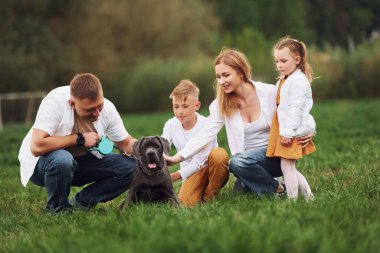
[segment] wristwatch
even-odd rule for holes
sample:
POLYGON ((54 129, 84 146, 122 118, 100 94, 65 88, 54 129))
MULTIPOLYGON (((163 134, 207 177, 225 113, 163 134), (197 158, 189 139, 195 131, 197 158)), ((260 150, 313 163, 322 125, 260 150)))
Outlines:
POLYGON ((77 138, 76 140, 77 146, 83 146, 85 142, 85 139, 82 133, 77 133, 77 138))

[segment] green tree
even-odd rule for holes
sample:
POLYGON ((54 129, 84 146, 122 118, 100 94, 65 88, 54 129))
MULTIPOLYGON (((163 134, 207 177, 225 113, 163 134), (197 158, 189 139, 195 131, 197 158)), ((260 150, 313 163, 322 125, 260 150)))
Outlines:
POLYGON ((170 58, 188 55, 199 49, 201 44, 206 40, 209 31, 217 29, 218 25, 217 19, 211 15, 208 6, 198 0, 191 1, 177 0, 160 1, 156 0, 135 1, 131 0, 110 0, 108 1, 89 1, 80 14, 81 19, 66 23, 65 19, 55 22, 58 27, 69 27, 59 33, 59 38, 64 39, 68 29, 71 42, 78 50, 79 63, 82 70, 92 71, 102 75, 126 65, 134 64, 142 59, 154 57, 170 58))
POLYGON ((0 77, 0 92, 20 91, 42 89, 53 87, 58 83, 67 78, 67 74, 71 72, 74 66, 67 63, 72 61, 71 55, 66 53, 67 47, 60 42, 50 28, 46 18, 49 11, 50 2, 41 0, 36 2, 24 1, 0 1, 0 12, 2 19, 0 23, 0 31, 2 35, 0 38, 0 68, 1 72, 0 77))
POLYGON ((315 15, 308 15, 308 22, 315 32, 315 42, 320 46, 327 42, 335 46, 342 46, 348 49, 355 41, 357 45, 367 39, 373 30, 379 29, 380 23, 380 0, 347 0, 343 1, 337 0, 311 0, 305 2, 309 13, 313 13, 315 15))
POLYGON ((208 0, 214 5, 216 12, 221 19, 223 25, 222 29, 226 32, 230 32, 233 35, 239 33, 247 27, 251 28, 262 33, 267 40, 275 40, 288 34, 301 39, 306 39, 312 37, 312 30, 309 29, 306 22, 306 16, 304 1, 302 0, 286 0, 282 1, 272 0, 257 0, 253 1, 239 0, 208 0))

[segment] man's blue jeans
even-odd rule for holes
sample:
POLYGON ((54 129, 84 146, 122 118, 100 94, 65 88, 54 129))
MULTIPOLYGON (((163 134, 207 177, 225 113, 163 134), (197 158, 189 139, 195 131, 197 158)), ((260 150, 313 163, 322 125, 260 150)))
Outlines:
POLYGON ((241 188, 250 192, 254 192, 260 196, 270 193, 274 193, 279 185, 278 181, 273 178, 282 176, 281 166, 279 158, 270 158, 266 157, 266 148, 259 148, 261 149, 248 150, 244 152, 235 155, 230 159, 229 166, 229 170, 235 175, 237 179, 236 184, 241 184, 241 186, 237 185, 236 189, 237 188, 241 188))
POLYGON ((80 157, 73 157, 70 152, 63 150, 57 150, 40 157, 30 181, 39 186, 45 187, 48 195, 46 209, 50 211, 57 212, 64 210, 70 207, 68 200, 71 186, 80 186, 90 184, 76 194, 75 199, 82 204, 86 206, 94 206, 99 202, 105 202, 115 198, 127 190, 130 186, 132 178, 132 171, 137 161, 119 154, 110 154, 101 159, 97 158, 90 153, 80 157))

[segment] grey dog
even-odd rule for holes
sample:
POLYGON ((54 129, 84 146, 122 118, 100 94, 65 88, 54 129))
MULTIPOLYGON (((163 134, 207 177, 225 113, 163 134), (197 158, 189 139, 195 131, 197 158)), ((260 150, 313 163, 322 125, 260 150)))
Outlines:
POLYGON ((133 172, 133 179, 126 198, 120 205, 120 209, 124 210, 128 204, 139 202, 150 203, 172 202, 176 207, 180 206, 178 198, 174 192, 172 181, 163 154, 168 154, 170 147, 168 142, 165 138, 158 136, 147 136, 149 137, 144 137, 135 142, 133 147, 136 158, 138 162, 133 172))

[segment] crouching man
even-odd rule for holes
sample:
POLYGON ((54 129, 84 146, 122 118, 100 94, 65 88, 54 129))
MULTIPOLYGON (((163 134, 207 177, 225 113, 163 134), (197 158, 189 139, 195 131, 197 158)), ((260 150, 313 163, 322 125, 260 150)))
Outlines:
POLYGON ((87 210, 95 207, 97 203, 112 200, 127 190, 130 186, 135 160, 119 154, 102 155, 96 151, 88 151, 98 144, 102 136, 107 136, 117 148, 127 153, 133 153, 133 144, 136 140, 126 131, 121 118, 115 107, 110 101, 103 97, 103 91, 99 79, 91 73, 76 74, 69 86, 58 87, 54 89, 42 100, 33 126, 23 140, 19 153, 21 181, 25 187, 29 181, 39 186, 45 187, 47 192, 47 200, 46 209, 54 213, 78 208, 83 210, 87 210), (70 187, 88 185, 69 200, 70 187))

